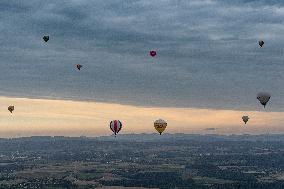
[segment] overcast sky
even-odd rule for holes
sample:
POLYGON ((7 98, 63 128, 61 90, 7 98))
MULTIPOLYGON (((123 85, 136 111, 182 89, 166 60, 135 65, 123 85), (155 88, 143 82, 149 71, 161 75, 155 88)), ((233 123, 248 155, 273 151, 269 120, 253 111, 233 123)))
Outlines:
POLYGON ((256 98, 258 92, 270 92, 272 97, 268 107, 271 111, 284 111, 284 45, 284 2, 273 0, 257 0, 253 1, 245 0, 206 0, 202 1, 178 0, 58 0, 43 1, 39 0, 0 0, 0 17, 1 21, 0 30, 0 95, 21 97, 87 100, 146 106, 186 107, 201 108, 251 110, 262 110, 256 98), (46 34, 50 35, 50 41, 44 43, 41 37, 46 34), (149 56, 149 50, 157 50, 157 56, 153 58, 149 56), (258 40, 264 40, 265 44, 263 48, 258 47, 258 40), (74 67, 79 63, 84 67, 79 71, 74 67))

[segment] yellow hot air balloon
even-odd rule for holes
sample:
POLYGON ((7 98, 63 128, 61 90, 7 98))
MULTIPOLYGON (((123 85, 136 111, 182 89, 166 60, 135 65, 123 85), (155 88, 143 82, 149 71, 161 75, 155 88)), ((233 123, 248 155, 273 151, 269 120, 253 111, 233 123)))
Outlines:
POLYGON ((160 136, 165 129, 166 129, 167 125, 167 124, 164 120, 160 119, 159 119, 155 121, 154 124, 155 129, 160 133, 160 136))

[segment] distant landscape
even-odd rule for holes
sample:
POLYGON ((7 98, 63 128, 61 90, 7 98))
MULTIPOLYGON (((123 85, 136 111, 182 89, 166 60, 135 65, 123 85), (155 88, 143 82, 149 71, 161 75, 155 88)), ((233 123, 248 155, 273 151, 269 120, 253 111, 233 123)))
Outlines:
POLYGON ((156 134, 130 134, 124 135, 91 138, 83 137, 56 137, 42 136, 8 139, 0 139, 0 166, 1 172, 0 185, 2 189, 29 188, 58 189, 69 188, 80 188, 84 189, 99 188, 191 188, 203 189, 207 188, 214 189, 251 189, 261 189, 265 188, 284 189, 284 135, 230 135, 226 136, 216 135, 165 134, 160 136, 156 134))

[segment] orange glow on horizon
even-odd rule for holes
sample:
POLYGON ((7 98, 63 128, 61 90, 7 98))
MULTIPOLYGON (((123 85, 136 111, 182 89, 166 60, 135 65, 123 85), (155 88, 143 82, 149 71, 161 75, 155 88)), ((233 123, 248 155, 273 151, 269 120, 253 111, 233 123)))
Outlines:
POLYGON ((123 122, 123 127, 120 134, 131 133, 152 133, 156 132, 152 123, 157 119, 161 118, 169 122, 165 132, 170 133, 205 133, 228 134, 234 133, 236 134, 249 133, 253 134, 266 133, 283 133, 284 129, 282 126, 284 122, 284 112, 269 112, 221 110, 189 108, 170 108, 148 107, 141 107, 108 103, 88 102, 79 101, 61 100, 31 99, 21 98, 0 97, 0 104, 2 108, 0 110, 0 137, 11 137, 41 135, 47 135, 82 136, 80 135, 90 136, 111 135, 108 124, 112 119, 119 119, 123 122), (245 127, 241 117, 246 114, 251 118, 245 127), (10 105, 15 105, 15 110, 12 115, 6 108, 10 105), (205 131, 204 128, 218 128, 214 131, 205 131))

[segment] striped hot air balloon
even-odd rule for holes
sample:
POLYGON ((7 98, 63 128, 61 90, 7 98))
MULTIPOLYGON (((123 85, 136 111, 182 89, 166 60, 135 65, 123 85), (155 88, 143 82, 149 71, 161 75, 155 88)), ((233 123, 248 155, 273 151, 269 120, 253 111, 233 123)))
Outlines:
POLYGON ((115 135, 120 131, 122 127, 122 123, 118 120, 114 120, 110 122, 110 128, 114 133, 115 135))

